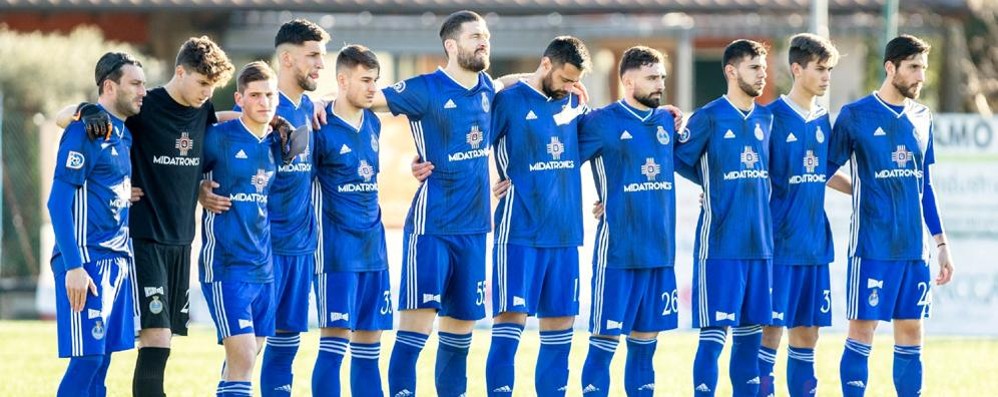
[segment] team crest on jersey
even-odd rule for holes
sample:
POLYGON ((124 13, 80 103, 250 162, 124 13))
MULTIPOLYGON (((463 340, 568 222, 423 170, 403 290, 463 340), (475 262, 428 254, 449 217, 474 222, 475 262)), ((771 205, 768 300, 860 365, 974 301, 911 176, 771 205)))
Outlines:
POLYGON ((871 307, 875 307, 878 306, 879 302, 879 298, 878 291, 877 289, 873 289, 870 293, 868 298, 868 302, 871 307))
POLYGON ((659 142, 663 145, 668 145, 670 141, 669 134, 664 128, 663 126, 659 125, 657 128, 656 136, 659 142))
POLYGON ((483 134, 478 125, 474 124, 469 132, 466 136, 466 142, 474 149, 478 149, 484 139, 483 134))
POLYGON ((490 102, 488 97, 486 93, 482 91, 481 96, 481 100, 483 111, 487 113, 490 111, 490 102))
POLYGON ((188 151, 193 150, 194 142, 190 137, 188 132, 182 132, 180 137, 175 142, 175 147, 179 152, 180 156, 188 156, 188 151))
POLYGON ((818 161, 819 161, 818 157, 814 155, 812 150, 807 150, 805 155, 803 159, 803 165, 807 173, 813 173, 818 165, 818 161))
POLYGON ((406 88, 406 83, 404 80, 396 83, 391 87, 398 93, 402 93, 406 88))
POLYGON ((149 304, 149 311, 153 314, 160 314, 163 310, 163 303, 159 300, 159 296, 153 296, 149 304))
POLYGON ((749 146, 745 146, 743 151, 740 155, 740 160, 743 165, 747 168, 755 168, 755 164, 759 161, 759 155, 749 146))
POLYGON ((374 175, 374 171, 372 166, 368 164, 366 160, 361 160, 358 169, 358 175, 363 178, 365 182, 370 182, 374 175))
POLYGON ((560 160, 561 155, 564 153, 564 144, 560 142, 559 138, 556 136, 551 137, 551 142, 546 145, 548 153, 552 156, 554 160, 560 160))
POLYGON ((891 161, 895 162, 899 168, 906 168, 907 163, 912 159, 912 153, 906 149, 906 145, 898 145, 895 150, 891 155, 891 161))
POLYGON ((264 188, 266 187, 269 180, 270 176, 264 169, 258 169, 257 173, 251 177, 251 181, 252 185, 256 188, 257 193, 263 193, 264 188))
POLYGON ((659 173, 661 172, 661 166, 655 163, 654 158, 648 157, 646 161, 641 167, 641 173, 647 177, 648 181, 654 181, 659 173))
POLYGON ((756 138, 760 141, 764 140, 764 133, 759 123, 756 123, 754 133, 756 138))
POLYGON ((99 340, 104 339, 106 329, 102 320, 98 319, 94 324, 93 329, 92 327, 91 333, 94 339, 99 340))
POLYGON ((680 143, 684 143, 690 140, 691 134, 689 128, 684 128, 678 138, 680 143))
POLYGON ((815 136, 818 143, 823 143, 825 139, 825 136, 820 126, 818 126, 816 132, 815 136))
POLYGON ((372 134, 371 139, 371 145, 372 149, 375 153, 379 151, 379 142, 376 136, 372 134))
POLYGON ((66 167, 72 169, 82 169, 85 163, 85 156, 81 153, 74 151, 69 151, 66 164, 66 167))

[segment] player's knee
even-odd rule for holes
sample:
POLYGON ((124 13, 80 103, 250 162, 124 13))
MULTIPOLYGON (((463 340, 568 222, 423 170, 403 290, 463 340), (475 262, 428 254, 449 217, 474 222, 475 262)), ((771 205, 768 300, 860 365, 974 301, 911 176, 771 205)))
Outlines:
POLYGON ((629 338, 636 340, 640 340, 645 341, 650 340, 654 340, 658 337, 658 332, 641 332, 633 331, 629 334, 629 338))
POLYGON ((229 337, 224 339, 223 344, 225 348, 226 358, 225 364, 228 376, 227 380, 232 381, 245 380, 250 378, 258 351, 257 340, 255 336, 250 334, 245 334, 229 337))
POLYGON ((571 316, 561 317, 541 318, 538 322, 541 331, 552 331, 563 330, 571 328, 574 326, 575 317, 571 316))
POLYGON ((877 324, 877 320, 851 320, 849 324, 848 337, 851 339, 868 344, 872 343, 877 324))
POLYGON ((780 343, 782 338, 783 328, 774 326, 768 326, 763 328, 762 345, 774 349, 778 347, 780 343))
MULTIPOLYGON (((512 323, 520 325, 524 325, 526 321, 527 316, 525 313, 513 312, 504 312, 494 317, 494 324, 505 323, 512 323)), ((544 318, 540 321, 543 323, 544 318)))
POLYGON ((139 336, 140 347, 150 347, 169 348, 171 344, 172 332, 169 328, 148 328, 140 331, 139 336))
POLYGON ((895 343, 904 346, 908 346, 921 345, 922 341, 922 322, 919 320, 894 320, 894 327, 895 343))
POLYGON ((427 335, 432 332, 433 323, 436 316, 436 309, 416 309, 414 310, 403 310, 399 312, 399 330, 404 331, 415 332, 427 335))
POLYGON ((382 331, 357 331, 352 334, 351 341, 355 343, 370 344, 379 343, 381 339, 382 331))
POLYGON ((443 316, 439 320, 439 331, 444 332, 458 334, 464 334, 471 333, 474 327, 475 321, 455 319, 455 318, 443 316))
POLYGON ((796 327, 789 330, 789 342, 790 346, 800 348, 813 348, 816 346, 819 334, 818 331, 818 327, 796 327))
POLYGON ((320 333, 320 337, 332 337, 351 340, 351 334, 351 330, 344 328, 321 328, 320 333))

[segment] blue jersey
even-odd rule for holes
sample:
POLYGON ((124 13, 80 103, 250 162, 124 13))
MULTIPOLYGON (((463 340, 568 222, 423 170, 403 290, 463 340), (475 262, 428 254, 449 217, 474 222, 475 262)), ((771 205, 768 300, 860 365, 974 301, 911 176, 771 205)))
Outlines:
POLYGON ((490 141, 491 104, 495 91, 491 78, 484 72, 480 73, 478 84, 470 89, 461 85, 439 68, 436 72, 418 76, 402 81, 383 91, 391 111, 395 115, 403 114, 408 117, 419 157, 434 164, 433 173, 417 190, 406 219, 405 232, 419 234, 472 234, 487 233, 490 228, 490 204, 488 157, 488 145, 490 141))
MULTIPOLYGON (((108 140, 89 140, 82 122, 73 122, 65 130, 59 144, 54 178, 78 188, 73 199, 73 224, 80 257, 84 264, 106 258, 129 255, 128 209, 130 205, 131 187, 131 164, 129 154, 132 141, 131 134, 121 119, 111 116, 113 130, 108 140)), ((53 260, 61 255, 57 244, 53 252, 53 260)))
POLYGON ((680 136, 676 151, 676 168, 680 174, 701 186, 704 192, 703 203, 697 225, 694 252, 698 260, 715 259, 752 260, 772 258, 773 248, 772 225, 769 203, 770 194, 769 167, 769 142, 773 116, 767 108, 756 105, 747 113, 743 113, 723 95, 696 111, 691 117, 686 128, 680 136))
POLYGON ((259 138, 247 129, 240 118, 212 126, 206 134, 204 152, 204 170, 207 179, 213 180, 220 185, 214 192, 219 195, 228 197, 231 201, 230 209, 220 214, 215 214, 205 211, 202 217, 202 251, 200 257, 200 268, 203 282, 226 281, 238 281, 252 283, 273 282, 271 232, 268 211, 268 196, 276 171, 274 133, 259 138))
POLYGON ((581 183, 578 147, 578 119, 586 109, 578 103, 577 97, 571 96, 558 100, 551 99, 525 82, 519 82, 497 93, 493 106, 492 129, 496 163, 500 178, 512 181, 509 189, 496 208, 494 220, 496 227, 495 238, 497 242, 534 247, 571 247, 581 245, 583 233, 581 215, 581 183))
POLYGON ((828 144, 831 132, 830 118, 825 108, 817 107, 809 114, 795 106, 787 96, 783 96, 766 107, 773 113, 773 124, 770 142, 770 179, 772 186, 770 205, 773 222, 774 264, 799 265, 829 264, 833 259, 833 247, 830 225, 824 210, 828 144))
POLYGON ((928 251, 925 245, 928 233, 925 229, 922 210, 923 174, 927 166, 934 163, 932 116, 928 108, 909 99, 900 113, 891 108, 878 97, 873 94, 843 107, 835 123, 829 149, 829 161, 839 165, 852 162, 853 212, 850 235, 850 256, 878 260, 927 260, 928 251))
MULTIPOLYGON (((273 240, 273 253, 281 255, 304 255, 313 253, 317 243, 317 226, 312 204, 313 153, 314 141, 312 134, 308 134, 309 143, 304 152, 293 159, 292 163, 287 165, 280 164, 270 192, 269 206, 272 234, 282 237, 273 240)), ((311 120, 314 113, 314 105, 308 96, 303 94, 297 105, 281 91, 277 108, 277 115, 283 117, 296 128, 305 125, 311 130, 311 120)), ((241 111, 237 105, 234 110, 241 111)))
POLYGON ((668 112, 657 108, 642 117, 621 100, 584 115, 580 123, 580 159, 590 161, 599 198, 606 208, 597 226, 594 258, 599 266, 614 268, 652 268, 673 266, 675 254, 675 206, 673 146, 675 139, 674 117, 668 112))
POLYGON ((326 109, 329 122, 316 133, 314 160, 319 188, 319 196, 316 202, 316 211, 319 216, 321 243, 316 256, 316 273, 349 271, 360 272, 383 270, 387 269, 385 232, 381 217, 381 209, 378 202, 379 142, 381 123, 375 113, 369 110, 364 110, 362 122, 358 128, 334 114, 331 106, 326 109))

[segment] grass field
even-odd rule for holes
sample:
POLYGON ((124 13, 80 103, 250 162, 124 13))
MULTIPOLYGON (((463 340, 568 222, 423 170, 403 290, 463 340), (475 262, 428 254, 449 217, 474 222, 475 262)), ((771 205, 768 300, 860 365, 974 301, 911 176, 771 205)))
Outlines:
MULTIPOLYGON (((55 358, 55 324, 47 322, 6 322, 0 322, 0 396, 52 396, 68 361, 55 358)), ((930 337, 924 350, 925 396, 975 396, 998 395, 998 340, 951 337, 930 337)), ((214 329, 204 326, 194 326, 189 337, 176 340, 167 371, 167 392, 170 397, 213 395, 223 355, 222 348, 214 343, 214 329)), ((691 394, 691 364, 696 344, 696 334, 688 331, 667 333, 660 336, 656 358, 657 396, 687 396, 691 394)), ((817 365, 821 387, 819 395, 840 395, 837 368, 843 341, 841 333, 823 336, 818 348, 817 365)), ((869 396, 888 396, 894 394, 891 382, 892 341, 889 335, 879 335, 872 354, 869 396)), ((533 395, 533 363, 538 347, 536 330, 524 333, 518 357, 516 396, 533 395)), ((296 381, 294 387, 294 396, 310 396, 310 376, 317 350, 317 332, 303 336, 301 350, 295 364, 296 381)), ((487 353, 489 336, 487 331, 476 331, 469 361, 469 396, 484 396, 484 364, 487 353)), ((130 396, 130 383, 135 357, 133 350, 115 355, 107 380, 110 396, 130 396)), ((587 346, 585 333, 577 332, 573 343, 569 396, 580 396, 579 377, 587 346)), ((433 396, 433 364, 436 340, 431 338, 421 359, 419 369, 419 395, 433 396)), ((620 347, 613 363, 613 396, 623 396, 622 379, 625 349, 620 347)), ((718 396, 730 395, 725 355, 721 360, 722 365, 718 396)), ((386 370, 394 333, 387 333, 383 339, 382 374, 386 370)), ((781 350, 776 372, 782 383, 785 370, 785 350, 781 350)), ((784 389, 778 395, 787 395, 784 389)))

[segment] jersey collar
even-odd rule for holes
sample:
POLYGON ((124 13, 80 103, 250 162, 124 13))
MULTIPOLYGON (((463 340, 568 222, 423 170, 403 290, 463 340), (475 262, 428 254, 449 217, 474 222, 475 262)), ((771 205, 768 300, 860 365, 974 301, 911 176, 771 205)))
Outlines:
POLYGON ((875 90, 871 95, 879 103, 887 110, 891 113, 895 115, 896 118, 900 118, 905 115, 906 112, 910 106, 913 101, 907 98, 905 98, 903 107, 900 113, 895 110, 881 98, 879 96, 875 90))
POLYGON ((279 90, 279 94, 281 99, 287 102, 292 105, 295 110, 299 110, 302 103, 305 98, 305 94, 302 94, 301 98, 300 98, 298 103, 296 103, 288 96, 282 91, 279 90))
POLYGON ((475 85, 471 87, 467 87, 463 85, 446 72, 443 68, 438 66, 438 72, 444 76, 449 80, 469 93, 477 91, 478 88, 481 84, 481 72, 478 73, 478 81, 475 85))
POLYGON ((237 119, 241 126, 243 131, 250 136, 258 141, 258 143, 262 143, 269 135, 271 128, 267 125, 267 131, 262 137, 258 137, 252 132, 249 129, 245 124, 241 118, 237 118, 237 119))
POLYGON ((355 126, 351 123, 336 113, 334 109, 335 105, 335 100, 330 105, 330 113, 343 124, 348 126, 356 132, 359 133, 365 121, 366 112, 362 110, 360 122, 358 126, 355 126))
POLYGON ((651 118, 655 114, 655 109, 651 109, 651 111, 647 115, 643 117, 634 112, 624 101, 625 100, 621 99, 617 101, 618 105, 640 121, 645 122, 651 118))
POLYGON ((750 117, 756 108, 757 104, 753 101, 752 107, 746 114, 739 108, 732 103, 725 93, 722 97, 731 107, 736 113, 746 120, 750 117))
POLYGON ((779 99, 799 117, 805 122, 809 122, 818 118, 827 113, 827 110, 822 106, 815 104, 813 109, 810 112, 800 107, 791 99, 786 95, 781 95, 779 99))

